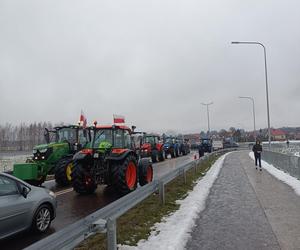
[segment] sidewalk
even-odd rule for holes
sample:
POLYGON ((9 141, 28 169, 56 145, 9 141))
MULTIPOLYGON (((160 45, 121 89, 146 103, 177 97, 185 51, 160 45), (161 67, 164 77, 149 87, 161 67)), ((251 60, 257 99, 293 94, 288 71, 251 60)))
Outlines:
POLYGON ((248 155, 248 151, 243 152, 235 152, 227 156, 218 178, 215 182, 213 186, 206 202, 206 209, 201 213, 196 221, 196 225, 186 246, 186 249, 272 249, 300 249, 300 199, 289 186, 281 182, 264 170, 260 172, 255 169, 254 164, 248 155))

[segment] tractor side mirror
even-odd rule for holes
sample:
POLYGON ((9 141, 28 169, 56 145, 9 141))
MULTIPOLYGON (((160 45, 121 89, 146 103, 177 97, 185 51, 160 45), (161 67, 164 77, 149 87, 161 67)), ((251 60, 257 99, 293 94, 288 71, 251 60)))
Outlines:
POLYGON ((136 126, 132 126, 131 128, 133 133, 136 128, 136 126))
POLYGON ((47 144, 51 143, 50 142, 50 137, 49 130, 46 128, 45 127, 44 137, 47 144))

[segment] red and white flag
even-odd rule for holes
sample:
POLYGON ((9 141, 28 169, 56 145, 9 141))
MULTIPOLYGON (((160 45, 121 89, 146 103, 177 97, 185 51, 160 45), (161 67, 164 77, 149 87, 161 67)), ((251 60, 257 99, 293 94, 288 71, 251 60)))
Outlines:
POLYGON ((80 123, 81 125, 82 123, 83 128, 86 128, 87 124, 87 120, 83 112, 84 111, 81 111, 80 120, 79 119, 80 123))
POLYGON ((125 117, 121 115, 113 115, 113 119, 115 124, 124 123, 125 123, 125 117))

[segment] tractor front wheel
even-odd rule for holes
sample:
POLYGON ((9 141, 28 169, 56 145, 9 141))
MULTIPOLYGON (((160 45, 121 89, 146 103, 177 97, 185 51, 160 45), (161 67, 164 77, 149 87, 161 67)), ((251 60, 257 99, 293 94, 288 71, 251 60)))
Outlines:
POLYGON ((55 174, 55 180, 58 185, 63 187, 71 184, 71 175, 73 167, 73 161, 71 157, 67 158, 65 158, 60 160, 56 165, 55 174))
POLYGON ((164 154, 165 154, 164 150, 160 150, 158 155, 159 161, 164 161, 165 159, 166 158, 164 154))
POLYGON ((142 159, 139 163, 139 183, 142 187, 143 186, 151 182, 152 182, 153 178, 153 168, 150 162, 146 159, 142 159))
POLYGON ((88 173, 84 170, 83 166, 80 162, 76 162, 75 160, 71 176, 72 176, 72 185, 75 191, 80 194, 90 194, 94 193, 97 187, 92 177, 88 175, 88 173))
POLYGON ((177 157, 179 157, 180 156, 178 147, 175 151, 176 158, 177 157))
POLYGON ((112 182, 117 191, 123 195, 124 195, 136 189, 137 185, 137 163, 135 157, 129 155, 123 162, 119 162, 114 165, 112 171, 112 182))
POLYGON ((157 150, 152 150, 151 155, 151 159, 153 163, 156 163, 157 161, 157 157, 158 153, 157 155, 157 150))

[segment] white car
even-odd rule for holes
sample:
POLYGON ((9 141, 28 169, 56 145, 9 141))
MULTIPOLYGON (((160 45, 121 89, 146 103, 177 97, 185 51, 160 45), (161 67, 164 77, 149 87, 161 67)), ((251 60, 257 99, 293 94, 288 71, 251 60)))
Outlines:
POLYGON ((213 140, 212 145, 213 151, 221 149, 223 149, 223 141, 219 140, 213 140))

